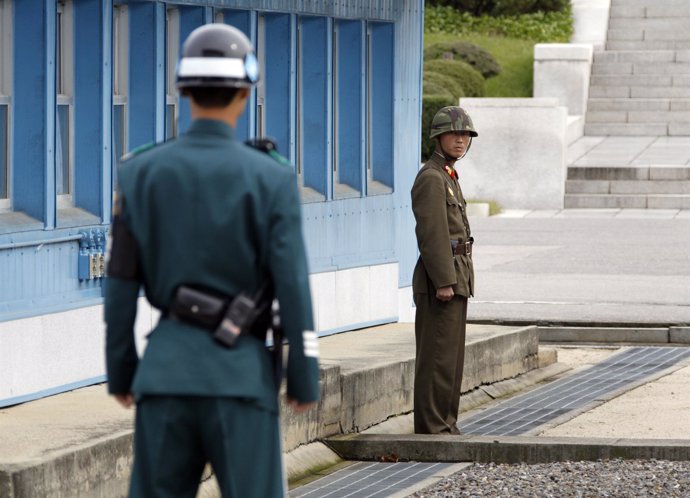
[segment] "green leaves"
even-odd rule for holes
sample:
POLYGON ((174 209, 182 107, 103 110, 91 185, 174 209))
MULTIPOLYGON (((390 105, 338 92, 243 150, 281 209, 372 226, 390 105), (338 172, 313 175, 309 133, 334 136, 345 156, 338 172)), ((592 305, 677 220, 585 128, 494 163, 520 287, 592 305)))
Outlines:
POLYGON ((572 34, 572 19, 570 7, 562 12, 541 12, 509 16, 492 17, 487 15, 474 16, 467 12, 461 12, 450 6, 426 6, 425 11, 425 33, 444 33, 453 34, 459 37, 470 34, 479 34, 493 36, 503 36, 539 42, 568 42, 572 34))

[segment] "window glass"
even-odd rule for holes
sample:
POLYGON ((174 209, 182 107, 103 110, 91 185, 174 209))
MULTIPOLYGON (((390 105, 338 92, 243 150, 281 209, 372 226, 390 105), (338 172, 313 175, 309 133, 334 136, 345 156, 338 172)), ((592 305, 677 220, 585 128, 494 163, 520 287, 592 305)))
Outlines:
POLYGON ((70 142, 69 138, 70 120, 70 105, 57 105, 56 135, 56 187, 58 195, 65 195, 70 194, 70 142))
POLYGON ((9 181, 8 168, 8 106, 6 105, 0 104, 0 200, 8 198, 8 185, 9 181))
POLYGON ((180 41, 179 36, 180 29, 179 16, 179 10, 176 8, 168 8, 166 11, 166 108, 165 119, 166 127, 165 132, 166 140, 177 136, 178 106, 179 100, 175 86, 175 73, 176 65, 178 61, 180 41))
POLYGON ((11 65, 12 58, 11 45, 12 39, 11 30, 12 26, 10 8, 10 2, 6 0, 0 0, 0 209, 8 207, 9 187, 10 180, 9 175, 9 129, 10 107, 11 79, 12 72, 11 65))
POLYGON ((117 165, 120 159, 128 151, 127 115, 128 93, 128 13, 126 5, 115 5, 113 16, 113 102, 112 125, 112 181, 113 189, 117 188, 117 165))
POLYGON ((55 141, 56 145, 55 156, 55 170, 56 190, 59 205, 71 204, 73 164, 72 144, 73 130, 72 108, 73 104, 73 15, 72 4, 71 0, 59 1, 57 5, 56 22, 56 83, 57 101, 55 127, 55 141))

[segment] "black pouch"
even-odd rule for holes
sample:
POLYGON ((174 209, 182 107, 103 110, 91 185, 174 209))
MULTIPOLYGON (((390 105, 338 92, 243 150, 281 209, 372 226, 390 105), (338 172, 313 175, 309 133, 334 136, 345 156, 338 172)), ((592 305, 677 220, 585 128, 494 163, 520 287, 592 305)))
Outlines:
POLYGON ((228 302, 224 299, 183 285, 177 289, 173 302, 171 310, 174 315, 182 321, 210 330, 214 330, 220 322, 225 312, 228 302))

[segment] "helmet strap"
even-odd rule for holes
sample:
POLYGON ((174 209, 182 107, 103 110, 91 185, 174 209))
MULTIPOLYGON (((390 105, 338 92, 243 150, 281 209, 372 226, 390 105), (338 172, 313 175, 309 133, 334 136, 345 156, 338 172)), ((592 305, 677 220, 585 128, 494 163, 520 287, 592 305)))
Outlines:
MULTIPOLYGON (((435 152, 444 158, 444 160, 452 165, 458 160, 462 158, 455 158, 448 155, 444 152, 439 139, 437 137, 436 142, 436 147, 435 152)), ((464 153, 463 156, 464 158, 464 153)))

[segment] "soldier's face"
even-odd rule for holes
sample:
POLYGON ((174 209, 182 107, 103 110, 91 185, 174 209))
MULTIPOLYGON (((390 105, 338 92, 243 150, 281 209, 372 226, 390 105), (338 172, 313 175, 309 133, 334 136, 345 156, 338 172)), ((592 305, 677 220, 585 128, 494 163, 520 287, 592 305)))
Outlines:
POLYGON ((455 131, 453 132, 449 132, 442 134, 439 138, 439 142, 442 150, 446 156, 458 159, 464 156, 470 144, 471 138, 468 132, 462 131, 455 131))

